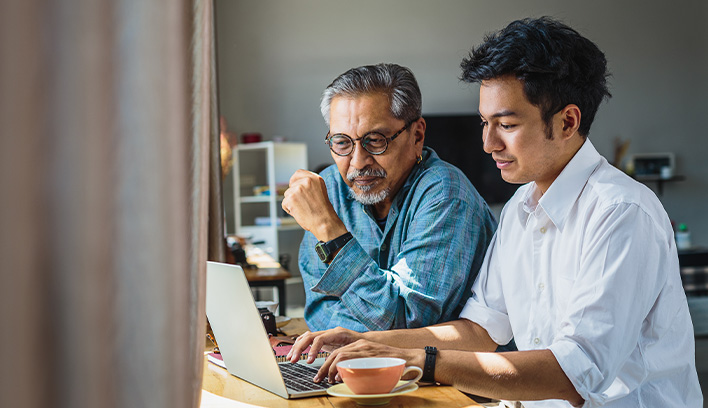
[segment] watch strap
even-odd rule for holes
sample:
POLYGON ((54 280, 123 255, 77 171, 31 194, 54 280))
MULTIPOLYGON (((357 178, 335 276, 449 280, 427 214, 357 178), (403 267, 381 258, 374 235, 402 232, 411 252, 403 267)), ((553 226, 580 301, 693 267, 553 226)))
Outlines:
POLYGON ((346 232, 346 233, 336 238, 325 243, 326 242, 319 241, 317 245, 324 250, 325 257, 324 260, 318 252, 318 254, 323 262, 328 263, 333 259, 333 254, 339 249, 343 247, 349 241, 354 237, 350 232, 346 232))
POLYGON ((352 232, 346 232, 346 233, 330 241, 325 244, 330 251, 333 252, 343 247, 347 242, 353 238, 352 232))
POLYGON ((434 377, 436 358, 438 351, 436 347, 430 346, 426 346, 425 349, 426 354, 424 367, 422 376, 420 381, 425 382, 432 383, 436 382, 434 377))

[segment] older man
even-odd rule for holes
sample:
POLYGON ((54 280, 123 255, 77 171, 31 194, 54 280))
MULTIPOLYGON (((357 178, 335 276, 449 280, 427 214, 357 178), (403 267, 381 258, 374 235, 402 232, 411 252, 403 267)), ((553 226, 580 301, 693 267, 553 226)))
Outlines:
POLYGON ((631 179, 601 157, 587 137, 599 104, 609 94, 606 84, 606 59, 596 45, 568 26, 548 18, 519 20, 489 37, 462 62, 464 81, 481 82, 479 110, 484 122, 484 149, 496 162, 504 180, 524 184, 504 207, 499 225, 469 299, 458 320, 422 329, 359 333, 341 329, 301 336, 291 351, 291 359, 312 342, 311 359, 324 344, 344 346, 333 352, 316 378, 335 377, 337 360, 373 355, 398 356, 424 369, 423 380, 451 384, 470 393, 501 399, 522 400, 525 407, 702 407, 702 396, 696 373, 692 324, 679 273, 677 252, 669 219, 657 198, 648 188, 631 179), (492 354, 498 344, 506 343, 513 337, 520 351, 492 354))
POLYGON ((320 330, 339 326, 359 331, 425 326, 450 320, 458 315, 464 305, 471 284, 482 262, 485 250, 496 228, 496 223, 486 204, 461 171, 440 159, 433 150, 423 146, 425 134, 425 121, 421 116, 421 95, 415 78, 409 69, 392 63, 351 69, 338 77, 324 91, 320 109, 330 129, 325 139, 335 163, 318 175, 301 169, 292 176, 281 206, 307 231, 300 247, 299 264, 306 288, 305 319, 312 330, 320 330))

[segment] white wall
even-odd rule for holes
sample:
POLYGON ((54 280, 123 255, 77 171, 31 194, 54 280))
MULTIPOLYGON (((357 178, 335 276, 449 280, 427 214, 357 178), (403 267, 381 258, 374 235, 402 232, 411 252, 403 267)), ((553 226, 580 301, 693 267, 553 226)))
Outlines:
POLYGON ((423 92, 423 113, 459 113, 477 111, 478 87, 459 83, 459 63, 472 46, 481 42, 484 34, 501 28, 514 19, 530 16, 550 15, 561 19, 595 42, 606 53, 612 73, 611 88, 614 97, 601 107, 589 137, 601 153, 612 159, 614 138, 631 139, 630 153, 673 151, 678 158, 678 173, 686 176, 686 181, 667 184, 661 198, 672 220, 686 223, 692 231, 694 243, 708 246, 708 134, 705 127, 708 116, 708 3, 702 0, 663 2, 601 0, 582 2, 550 0, 518 1, 480 1, 370 0, 348 1, 304 0, 217 0, 217 29, 221 112, 236 132, 259 131, 268 139, 277 134, 309 144, 309 168, 332 161, 323 139, 327 130, 319 112, 319 95, 333 78, 351 67, 378 62, 393 62, 410 67, 416 75, 423 92))

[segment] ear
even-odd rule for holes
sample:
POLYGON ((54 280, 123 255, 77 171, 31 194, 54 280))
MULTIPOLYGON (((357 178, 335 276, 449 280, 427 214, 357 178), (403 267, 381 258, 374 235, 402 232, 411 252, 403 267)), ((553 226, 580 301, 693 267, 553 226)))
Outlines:
POLYGON ((413 128, 414 135, 413 133, 414 142, 419 153, 422 152, 422 148, 424 143, 426 124, 425 120, 421 117, 410 126, 413 128))
POLYGON ((562 126, 561 130, 563 130, 561 134, 563 139, 568 139, 572 136, 577 133, 580 125, 581 117, 581 112, 578 106, 574 104, 569 104, 559 112, 562 126))

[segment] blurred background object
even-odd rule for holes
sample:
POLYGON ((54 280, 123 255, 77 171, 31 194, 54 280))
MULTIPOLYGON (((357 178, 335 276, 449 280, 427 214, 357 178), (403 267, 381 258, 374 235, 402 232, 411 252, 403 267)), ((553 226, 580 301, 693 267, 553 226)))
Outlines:
POLYGON ((176 0, 164 1, 23 0, 2 3, 0 18, 0 282, 0 407, 109 408, 196 408, 199 404, 205 345, 205 272, 207 259, 218 259, 223 249, 208 246, 212 236, 224 235, 221 221, 218 118, 216 102, 213 2, 208 0, 176 0))
POLYGON ((229 174, 234 163, 234 158, 232 149, 237 143, 237 137, 235 133, 229 131, 227 120, 222 116, 220 116, 220 147, 221 169, 222 178, 225 178, 229 174))

